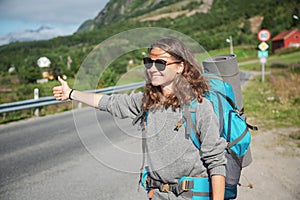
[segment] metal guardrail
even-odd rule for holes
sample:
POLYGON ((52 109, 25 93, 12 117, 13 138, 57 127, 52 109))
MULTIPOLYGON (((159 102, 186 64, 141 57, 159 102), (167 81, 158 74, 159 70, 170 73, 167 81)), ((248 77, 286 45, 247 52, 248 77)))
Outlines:
MULTIPOLYGON (((54 96, 50 96, 46 97, 42 97, 38 99, 32 99, 21 101, 9 103, 0 104, 0 114, 14 111, 26 109, 39 107, 54 104, 66 102, 70 101, 69 100, 65 101, 57 101, 54 96)), ((137 82, 139 83, 135 83, 118 86, 103 88, 104 89, 90 90, 85 91, 87 92, 98 93, 109 94, 122 91, 130 90, 138 88, 145 86, 145 82, 137 82)))

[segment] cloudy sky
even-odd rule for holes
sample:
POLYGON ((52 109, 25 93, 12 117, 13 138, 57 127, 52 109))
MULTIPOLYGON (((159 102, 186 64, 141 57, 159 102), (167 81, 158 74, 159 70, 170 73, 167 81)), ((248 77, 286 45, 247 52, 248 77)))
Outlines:
POLYGON ((69 35, 75 32, 80 25, 86 20, 95 18, 100 11, 102 10, 109 0, 0 0, 0 36, 10 33, 22 31, 28 29, 32 30, 36 30, 42 26, 46 26, 51 28, 58 32, 59 35, 69 35))

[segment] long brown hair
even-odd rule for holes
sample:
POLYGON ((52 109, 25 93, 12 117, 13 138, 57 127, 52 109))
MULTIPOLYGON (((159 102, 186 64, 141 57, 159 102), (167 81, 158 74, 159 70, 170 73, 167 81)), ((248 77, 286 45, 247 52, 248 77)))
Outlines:
POLYGON ((143 99, 143 111, 153 108, 157 108, 162 105, 166 107, 172 106, 173 109, 177 108, 186 103, 188 103, 192 100, 196 98, 201 103, 203 98, 202 94, 208 91, 208 84, 202 75, 200 71, 201 67, 194 57, 193 55, 181 41, 175 38, 168 37, 160 39, 153 43, 148 50, 150 55, 152 48, 159 48, 169 53, 176 60, 181 60, 184 64, 184 69, 181 74, 177 74, 174 80, 173 89, 174 93, 166 98, 163 97, 162 91, 160 86, 153 86, 146 72, 146 77, 147 81, 143 99))

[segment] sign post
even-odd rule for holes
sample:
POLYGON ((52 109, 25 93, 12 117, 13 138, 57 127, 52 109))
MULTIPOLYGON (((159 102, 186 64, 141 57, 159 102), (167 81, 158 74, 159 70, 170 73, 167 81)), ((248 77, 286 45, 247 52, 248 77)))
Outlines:
POLYGON ((258 46, 258 48, 262 51, 258 51, 258 58, 260 58, 260 62, 262 66, 262 82, 264 82, 265 64, 267 61, 268 53, 267 49, 269 48, 269 45, 265 42, 269 40, 271 36, 270 31, 266 29, 263 29, 259 31, 257 36, 259 40, 261 42, 258 46))
POLYGON ((267 58, 266 57, 262 57, 260 58, 260 62, 262 65, 262 82, 264 82, 264 78, 265 68, 265 64, 267 60, 267 58))

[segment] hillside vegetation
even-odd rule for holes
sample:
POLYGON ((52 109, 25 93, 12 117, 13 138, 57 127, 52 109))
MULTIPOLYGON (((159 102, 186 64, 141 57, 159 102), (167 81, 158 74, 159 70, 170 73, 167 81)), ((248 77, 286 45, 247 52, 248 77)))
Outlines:
MULTIPOLYGON (((37 59, 43 56, 48 57, 51 61, 51 65, 48 70, 54 77, 64 74, 68 77, 69 82, 72 83, 82 63, 88 54, 100 43, 106 39, 120 32, 140 27, 162 27, 178 31, 187 35, 197 41, 208 51, 213 55, 223 52, 229 52, 229 44, 225 41, 229 36, 233 36, 233 44, 239 60, 255 59, 258 45, 257 33, 261 28, 268 28, 273 36, 284 30, 300 27, 300 21, 293 18, 293 14, 299 16, 300 1, 263 0, 265 1, 256 0, 159 0, 110 0, 106 6, 94 19, 84 22, 72 36, 58 37, 50 40, 31 42, 16 42, 8 45, 0 46, 0 82, 1 86, 0 97, 0 103, 16 101, 32 98, 33 88, 38 87, 40 91, 40 96, 46 96, 51 95, 51 88, 57 83, 51 82, 37 85, 35 80, 41 78, 42 71, 37 65, 37 59), (67 67, 67 59, 69 55, 74 61, 67 67), (14 66, 15 71, 10 73, 7 71, 14 66)), ((128 69, 128 59, 132 58, 134 63, 139 63, 142 57, 140 53, 132 52, 132 54, 125 55, 114 61, 108 69, 102 74, 98 87, 114 86, 119 79, 128 69)), ((33 111, 24 111, 31 115, 33 111)), ((21 116, 19 112, 16 116, 21 116)))
MULTIPOLYGON (((39 57, 44 56, 48 57, 52 62, 51 66, 49 70, 55 77, 59 74, 65 74, 69 77, 74 77, 87 54, 98 44, 107 38, 123 31, 139 27, 160 27, 169 28, 184 33, 200 43, 207 51, 228 47, 226 40, 231 34, 235 46, 245 45, 255 50, 258 43, 257 36, 257 32, 262 28, 268 28, 273 36, 284 30, 295 28, 300 25, 300 21, 293 18, 293 14, 299 16, 300 1, 263 0, 265 1, 256 0, 180 0, 150 0, 146 1, 140 0, 111 0, 101 12, 96 16, 94 20, 89 20, 81 25, 78 30, 74 35, 64 37, 60 37, 45 41, 14 43, 0 47, 0 72, 2 76, 6 76, 7 72, 10 67, 15 67, 15 73, 22 84, 34 82, 41 74, 37 66, 36 62, 39 57), (74 60, 69 69, 66 64, 68 55, 74 60)), ((127 62, 121 62, 108 72, 116 79, 126 71, 127 62)), ((106 82, 105 86, 112 85, 116 82, 112 81, 106 82)))

